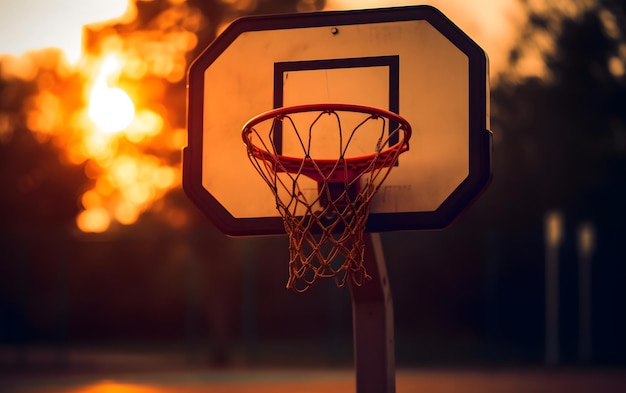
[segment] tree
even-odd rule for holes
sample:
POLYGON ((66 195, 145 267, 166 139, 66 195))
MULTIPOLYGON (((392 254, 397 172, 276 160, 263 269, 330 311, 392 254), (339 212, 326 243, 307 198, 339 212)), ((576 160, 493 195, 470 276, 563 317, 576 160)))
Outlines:
MULTIPOLYGON (((577 227, 584 222, 591 222, 596 230, 596 251, 593 265, 596 354, 603 361, 624 361, 623 352, 626 342, 619 332, 626 328, 626 321, 619 310, 626 296, 620 277, 626 276, 624 265, 626 254, 622 245, 626 230, 623 221, 626 216, 626 110, 626 3, 615 0, 601 0, 591 3, 546 1, 543 9, 535 9, 531 1, 521 1, 529 15, 529 23, 520 34, 520 38, 510 57, 510 70, 499 79, 492 96, 494 130, 496 134, 494 180, 489 196, 492 203, 487 213, 499 228, 541 228, 542 217, 549 208, 563 210, 566 226, 562 257, 562 293, 573 292, 571 298, 576 299, 577 227), (540 55, 546 70, 541 76, 527 77, 522 75, 525 57, 531 54, 540 55)), ((575 301, 563 301, 565 317, 573 322, 566 325, 563 340, 575 343, 577 321, 575 301)))
MULTIPOLYGON (((35 80, 27 81, 16 79, 0 81, 0 116, 2 124, 0 134, 0 182, 4 190, 0 195, 0 233, 19 232, 57 228, 68 228, 73 222, 79 210, 78 197, 87 180, 82 167, 69 164, 59 152, 59 146, 55 144, 50 134, 36 134, 29 127, 29 122, 36 122, 42 114, 28 113, 27 106, 37 92, 37 83, 42 84, 44 80, 54 81, 57 90, 70 89, 77 79, 71 77, 64 80, 54 68, 41 67, 35 80)), ((51 52, 45 55, 52 58, 54 65, 55 54, 51 52)), ((67 108, 57 107, 57 111, 62 112, 67 108)))
POLYGON ((623 110, 625 98, 624 63, 623 47, 625 43, 624 8, 620 2, 602 1, 571 16, 553 5, 540 12, 534 11, 526 1, 530 22, 511 54, 510 71, 500 78, 492 96, 494 125, 497 135, 495 170, 501 174, 494 184, 512 205, 532 210, 534 218, 551 208, 566 209, 580 219, 591 218, 601 210, 609 208, 605 203, 597 203, 596 199, 609 192, 606 186, 618 189, 623 188, 623 179, 612 177, 606 160, 619 161, 625 156, 626 114, 623 110), (554 45, 543 44, 542 54, 547 71, 545 77, 518 78, 523 56, 538 46, 537 41, 544 41, 549 36, 554 45))

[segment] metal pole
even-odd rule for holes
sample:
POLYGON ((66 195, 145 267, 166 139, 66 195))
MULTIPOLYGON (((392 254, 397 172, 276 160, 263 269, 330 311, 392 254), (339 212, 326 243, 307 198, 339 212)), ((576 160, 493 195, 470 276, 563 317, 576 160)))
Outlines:
POLYGON ((578 236, 579 268, 579 360, 584 363, 591 361, 592 349, 591 303, 592 299, 592 271, 591 260, 595 244, 594 237, 594 227, 590 224, 586 223, 579 227, 578 236))
POLYGON ((546 344, 546 355, 546 364, 552 366, 558 364, 559 360, 560 344, 559 327, 559 252, 556 246, 548 246, 546 253, 546 316, 545 314, 546 322, 546 344))
POLYGON ((551 211, 545 218, 545 243, 546 248, 545 273, 546 297, 545 318, 545 347, 545 360, 547 365, 553 366, 558 364, 560 352, 559 299, 559 249, 563 236, 563 219, 561 214, 557 211, 551 211))
POLYGON ((365 282, 362 286, 350 284, 353 313, 353 334, 357 393, 395 393, 395 372, 393 318, 393 306, 380 235, 376 234, 365 234, 365 269, 372 279, 365 282))

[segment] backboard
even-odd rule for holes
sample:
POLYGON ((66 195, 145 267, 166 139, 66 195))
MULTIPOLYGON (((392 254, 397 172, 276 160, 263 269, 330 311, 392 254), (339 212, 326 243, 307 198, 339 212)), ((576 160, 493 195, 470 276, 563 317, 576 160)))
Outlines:
MULTIPOLYGON (((439 11, 427 5, 392 8, 247 17, 234 21, 191 65, 188 77, 188 145, 183 151, 183 186, 188 196, 225 233, 231 235, 284 234, 284 226, 273 195, 250 163, 241 135, 242 126, 253 117, 275 108, 298 105, 325 103, 345 103, 381 108, 398 114, 410 121, 413 131, 409 150, 403 154, 372 201, 366 227, 367 232, 445 228, 473 201, 489 181, 491 174, 491 134, 489 130, 489 86, 487 57, 482 49, 439 11)), ((288 152, 293 141, 286 136, 278 142, 282 151, 288 152)))

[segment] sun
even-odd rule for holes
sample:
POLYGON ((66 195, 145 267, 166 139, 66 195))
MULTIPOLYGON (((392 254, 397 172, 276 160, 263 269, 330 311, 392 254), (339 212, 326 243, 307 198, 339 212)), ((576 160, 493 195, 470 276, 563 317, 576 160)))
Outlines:
POLYGON ((135 115, 135 107, 129 95, 122 89, 115 87, 111 88, 107 87, 93 89, 89 105, 88 114, 99 130, 106 133, 117 133, 127 128, 133 120, 135 115))
POLYGON ((135 107, 133 102, 129 95, 119 87, 111 86, 107 83, 110 77, 120 70, 120 63, 116 57, 108 57, 103 63, 97 76, 89 97, 88 114, 90 118, 99 130, 105 133, 116 133, 125 130, 133 121, 135 117, 135 107))

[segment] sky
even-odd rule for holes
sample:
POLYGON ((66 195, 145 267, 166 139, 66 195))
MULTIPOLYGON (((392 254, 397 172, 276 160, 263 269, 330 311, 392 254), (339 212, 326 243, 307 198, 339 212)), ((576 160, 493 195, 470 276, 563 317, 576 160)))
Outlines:
MULTIPOLYGON (((0 42, 0 54, 9 54, 17 56, 30 50, 54 47, 62 49, 70 63, 76 63, 81 55, 83 25, 108 21, 119 18, 132 18, 134 14, 134 3, 127 0, 22 0, 3 3, 0 15, 0 33, 3 38, 0 42)), ((418 4, 429 4, 439 9, 451 19, 483 48, 489 55, 492 72, 497 71, 504 66, 508 50, 513 41, 513 33, 523 20, 516 0, 432 0, 421 2, 402 0, 327 0, 327 10, 398 6, 418 4)))
POLYGON ((0 17, 0 54, 6 54, 18 56, 30 50, 41 49, 51 47, 62 48, 69 62, 74 63, 80 58, 82 47, 82 29, 84 25, 123 17, 132 17, 134 8, 129 6, 129 0, 20 0, 18 1, 4 1, 1 8, 0 17))

